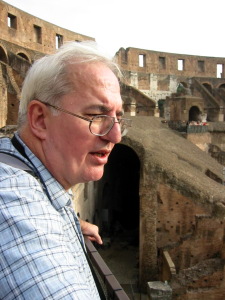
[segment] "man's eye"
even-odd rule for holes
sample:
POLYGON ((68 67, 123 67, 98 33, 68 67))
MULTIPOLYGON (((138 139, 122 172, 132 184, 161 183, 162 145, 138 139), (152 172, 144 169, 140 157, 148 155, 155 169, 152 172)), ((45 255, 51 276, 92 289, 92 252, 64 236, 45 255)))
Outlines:
POLYGON ((95 117, 100 115, 98 114, 86 114, 86 116, 90 118, 95 117))

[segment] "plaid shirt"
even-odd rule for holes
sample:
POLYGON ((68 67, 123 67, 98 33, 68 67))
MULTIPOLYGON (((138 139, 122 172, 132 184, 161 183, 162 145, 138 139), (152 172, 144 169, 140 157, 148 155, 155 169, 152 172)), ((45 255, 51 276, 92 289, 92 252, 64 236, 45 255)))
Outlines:
MULTIPOLYGON (((94 280, 79 240, 83 240, 78 219, 71 206, 72 195, 64 190, 60 184, 54 179, 45 167, 22 142, 17 135, 17 137, 23 145, 26 153, 40 174, 47 187, 51 200, 46 195, 40 182, 33 176, 22 170, 0 163, 0 299, 29 299, 33 300, 48 299, 100 299, 94 280)), ((15 149, 8 138, 1 138, 0 143, 0 151, 13 154, 28 163, 15 149)), ((28 162, 29 167, 33 166, 28 162)))

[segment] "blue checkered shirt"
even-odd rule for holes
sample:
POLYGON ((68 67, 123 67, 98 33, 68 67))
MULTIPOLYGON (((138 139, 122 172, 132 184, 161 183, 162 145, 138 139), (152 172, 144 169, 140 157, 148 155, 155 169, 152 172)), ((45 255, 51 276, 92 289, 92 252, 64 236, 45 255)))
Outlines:
MULTIPOLYGON (((46 195, 40 182, 33 176, 22 170, 0 163, 0 299, 29 299, 33 300, 48 299, 76 299, 89 300, 100 299, 90 269, 79 240, 83 241, 78 219, 71 206, 72 197, 70 192, 65 191, 62 187, 51 175, 45 167, 23 143, 25 152, 38 171, 45 183, 50 196, 50 200, 46 195)), ((0 141, 0 150, 14 155, 27 162, 12 145, 10 139, 3 137, 0 141)), ((33 166, 28 162, 29 167, 33 166)))

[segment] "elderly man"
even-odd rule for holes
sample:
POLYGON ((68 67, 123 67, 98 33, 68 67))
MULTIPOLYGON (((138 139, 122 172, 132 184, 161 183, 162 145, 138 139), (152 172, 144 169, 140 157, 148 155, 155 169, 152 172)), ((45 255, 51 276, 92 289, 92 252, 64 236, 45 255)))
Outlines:
POLYGON ((12 160, 16 158, 25 164, 31 170, 28 172, 8 163, 0 163, 0 269, 0 299, 99 299, 99 294, 85 255, 83 235, 88 235, 91 240, 102 243, 97 226, 78 219, 71 207, 72 195, 70 188, 76 184, 100 179, 113 146, 121 140, 121 136, 130 124, 130 120, 122 118, 123 112, 118 77, 120 72, 117 66, 113 61, 99 53, 95 44, 71 42, 65 45, 52 55, 46 56, 35 62, 28 72, 22 88, 19 116, 18 131, 12 140, 3 137, 0 141, 0 152, 13 156, 12 160))

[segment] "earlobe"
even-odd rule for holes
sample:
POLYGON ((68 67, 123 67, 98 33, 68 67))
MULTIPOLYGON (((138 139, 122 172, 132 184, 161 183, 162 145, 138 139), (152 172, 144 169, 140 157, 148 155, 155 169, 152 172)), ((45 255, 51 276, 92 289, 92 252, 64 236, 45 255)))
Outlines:
POLYGON ((28 120, 30 125, 30 129, 34 135, 38 138, 43 140, 44 139, 46 138, 46 124, 47 110, 46 105, 37 100, 33 100, 29 103, 28 108, 28 120))

